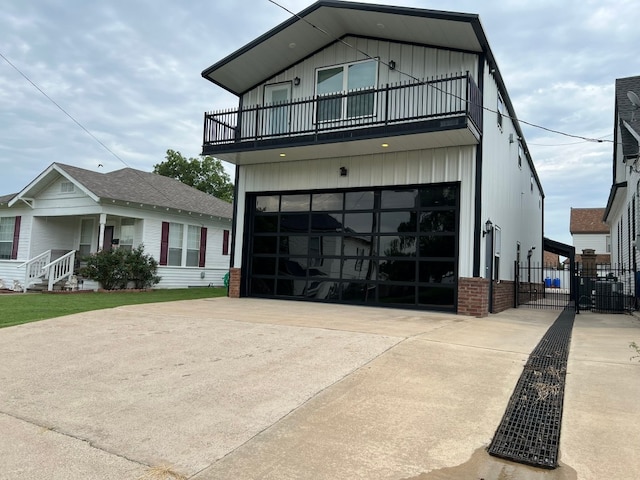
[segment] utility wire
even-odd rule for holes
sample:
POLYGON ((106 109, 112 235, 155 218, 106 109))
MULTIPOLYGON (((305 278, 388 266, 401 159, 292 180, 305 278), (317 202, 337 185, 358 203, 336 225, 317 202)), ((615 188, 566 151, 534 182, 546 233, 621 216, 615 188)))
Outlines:
POLYGON ((0 57, 7 63, 27 81, 69 118, 87 134, 107 151, 126 166, 130 168, 128 164, 92 133, 86 128, 43 90, 14 64, 4 55, 0 51, 0 57))
MULTIPOLYGON (((480 108, 486 111, 499 114, 510 119, 515 122, 517 122, 552 133, 582 140, 585 142, 602 143, 614 143, 613 140, 605 140, 567 133, 562 131, 553 129, 522 120, 504 114, 483 105, 479 105, 459 96, 441 89, 432 84, 425 82, 410 74, 395 68, 398 73, 407 77, 418 83, 426 85, 442 93, 480 108)), ((324 34, 333 40, 339 42, 363 55, 369 59, 375 60, 384 65, 389 67, 388 63, 372 56, 366 52, 333 35, 292 11, 280 4, 274 0, 266 0, 324 34)))
POLYGON ((166 193, 149 182, 135 169, 131 167, 119 156, 98 138, 89 130, 68 112, 42 89, 4 55, 0 51, 0 57, 25 79, 29 83, 69 118, 88 135, 108 152, 124 165, 132 170, 138 178, 160 194, 168 201, 170 202, 171 200, 166 193))

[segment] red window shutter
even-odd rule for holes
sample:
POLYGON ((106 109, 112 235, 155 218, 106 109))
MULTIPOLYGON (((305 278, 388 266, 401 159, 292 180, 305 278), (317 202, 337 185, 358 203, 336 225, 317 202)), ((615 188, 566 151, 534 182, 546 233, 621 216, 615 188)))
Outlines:
POLYGON ((168 257, 169 230, 169 222, 162 222, 161 245, 160 255, 160 259, 159 264, 162 265, 167 265, 168 257))
POLYGON ((16 216, 15 219, 13 239, 12 250, 11 255, 11 259, 17 259, 18 251, 19 240, 21 220, 21 216, 16 216))
POLYGON ((223 235, 222 254, 225 255, 229 255, 229 230, 223 230, 223 235))
POLYGON ((199 267, 205 267, 206 255, 207 228, 205 227, 201 227, 200 241, 199 260, 199 267))

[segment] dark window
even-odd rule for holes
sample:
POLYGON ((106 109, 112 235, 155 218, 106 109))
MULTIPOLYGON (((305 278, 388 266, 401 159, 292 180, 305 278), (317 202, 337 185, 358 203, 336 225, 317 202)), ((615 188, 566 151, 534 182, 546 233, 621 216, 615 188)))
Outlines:
POLYGON ((222 253, 224 255, 228 255, 229 253, 229 230, 223 230, 223 234, 222 253))

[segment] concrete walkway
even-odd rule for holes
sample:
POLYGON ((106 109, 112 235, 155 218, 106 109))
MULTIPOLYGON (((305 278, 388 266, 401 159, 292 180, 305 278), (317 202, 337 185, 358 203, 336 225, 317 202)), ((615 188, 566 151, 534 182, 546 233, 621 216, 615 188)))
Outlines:
POLYGON ((640 320, 633 316, 584 313, 576 317, 568 368, 560 457, 562 467, 552 471, 534 469, 488 457, 485 450, 499 423, 526 359, 559 312, 518 309, 481 319, 428 312, 265 300, 223 298, 134 306, 79 314, 0 330, 0 479, 274 479, 458 479, 562 478, 635 480, 640 477, 640 425, 640 365, 627 344, 640 341, 640 320))

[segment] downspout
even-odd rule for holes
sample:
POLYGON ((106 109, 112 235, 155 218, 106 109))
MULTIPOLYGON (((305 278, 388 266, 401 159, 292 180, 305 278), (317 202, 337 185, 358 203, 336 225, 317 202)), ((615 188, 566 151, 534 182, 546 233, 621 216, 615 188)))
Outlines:
POLYGON ((488 220, 487 223, 487 229, 483 232, 486 236, 485 251, 485 261, 486 265, 485 270, 486 277, 489 281, 489 288, 488 309, 489 313, 493 313, 493 300, 494 284, 493 280, 494 262, 494 234, 495 230, 488 220))

